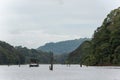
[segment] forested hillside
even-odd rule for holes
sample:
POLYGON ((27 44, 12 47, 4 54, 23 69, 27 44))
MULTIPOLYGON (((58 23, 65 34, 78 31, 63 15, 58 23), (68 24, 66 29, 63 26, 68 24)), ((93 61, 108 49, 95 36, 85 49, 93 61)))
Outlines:
POLYGON ((1 41, 0 42, 0 64, 16 64, 21 63, 22 65, 25 61, 25 57, 18 52, 14 47, 5 42, 1 41))
POLYGON ((7 43, 2 41, 0 41, 0 64, 4 65, 7 64, 11 65, 12 64, 28 64, 30 59, 33 58, 40 60, 39 61, 39 63, 45 63, 43 64, 49 63, 50 59, 50 53, 39 51, 38 51, 34 49, 28 49, 25 47, 23 47, 19 46, 14 48, 14 47, 7 43))
POLYGON ((110 12, 110 14, 108 14, 103 23, 101 26, 102 27, 97 28, 97 29, 94 33, 93 37, 91 41, 84 42, 80 47, 71 53, 70 54, 68 60, 71 63, 81 63, 85 65, 120 65, 120 8, 119 8, 117 9, 116 9, 110 12))
POLYGON ((19 46, 15 47, 18 52, 25 57, 25 63, 29 63, 29 61, 31 58, 38 59, 40 64, 46 64, 50 62, 50 53, 41 51, 37 51, 36 49, 29 49, 25 47, 24 47, 19 46))

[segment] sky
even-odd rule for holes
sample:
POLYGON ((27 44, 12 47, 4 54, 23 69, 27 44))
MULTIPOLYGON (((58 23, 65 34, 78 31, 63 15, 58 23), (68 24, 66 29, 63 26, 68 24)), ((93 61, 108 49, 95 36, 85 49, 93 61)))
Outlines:
POLYGON ((22 46, 30 48, 38 48, 38 47, 43 45, 46 43, 51 42, 55 42, 67 40, 83 38, 86 37, 91 38, 98 26, 99 27, 100 27, 104 19, 110 11, 120 6, 120 0, 74 0, 0 0, 0 40, 3 41, 4 41, 14 46, 22 46))

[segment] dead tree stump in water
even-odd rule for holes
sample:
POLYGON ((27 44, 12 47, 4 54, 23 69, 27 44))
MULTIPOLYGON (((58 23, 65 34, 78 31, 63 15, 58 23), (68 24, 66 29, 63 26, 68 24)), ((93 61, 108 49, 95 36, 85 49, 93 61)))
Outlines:
POLYGON ((53 53, 51 53, 51 58, 50 62, 51 66, 50 64, 49 68, 52 72, 53 70, 53 60, 54 60, 53 56, 54 58, 53 53))

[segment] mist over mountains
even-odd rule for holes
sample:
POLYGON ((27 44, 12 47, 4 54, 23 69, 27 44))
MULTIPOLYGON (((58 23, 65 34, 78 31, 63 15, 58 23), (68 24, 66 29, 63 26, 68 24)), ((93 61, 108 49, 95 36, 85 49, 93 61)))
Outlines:
POLYGON ((69 40, 57 42, 56 43, 52 42, 51 43, 47 43, 44 45, 39 47, 37 50, 39 50, 47 52, 53 52, 54 54, 58 54, 69 53, 76 49, 77 47, 85 41, 87 40, 91 40, 88 38, 81 38, 79 39, 69 40))

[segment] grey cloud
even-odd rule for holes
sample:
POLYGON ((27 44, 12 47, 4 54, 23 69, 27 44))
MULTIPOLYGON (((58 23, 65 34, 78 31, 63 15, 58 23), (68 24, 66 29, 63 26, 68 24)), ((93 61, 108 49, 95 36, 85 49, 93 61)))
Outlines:
POLYGON ((101 25, 103 20, 109 12, 111 10, 119 6, 120 5, 120 1, 118 0, 114 1, 106 0, 91 0, 93 1, 85 0, 2 0, 2 1, 0 4, 0 34, 1 34, 5 34, 3 36, 1 35, 0 36, 3 39, 1 40, 6 40, 11 43, 15 45, 19 45, 21 44, 28 47, 35 47, 41 45, 46 42, 52 41, 56 41, 75 38, 78 37, 91 37, 95 29, 101 25), (6 36, 6 38, 2 37, 4 36, 6 36), (52 37, 54 38, 49 38, 52 37))

